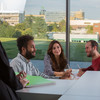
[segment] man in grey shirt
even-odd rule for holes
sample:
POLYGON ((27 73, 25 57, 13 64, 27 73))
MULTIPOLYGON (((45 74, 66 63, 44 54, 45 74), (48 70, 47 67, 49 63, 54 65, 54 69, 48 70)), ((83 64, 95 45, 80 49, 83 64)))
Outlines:
MULTIPOLYGON (((45 78, 57 78, 58 80, 59 77, 45 75, 45 74, 40 72, 37 68, 36 69, 30 61, 31 58, 35 57, 36 51, 35 44, 33 39, 34 39, 32 36, 28 35, 24 35, 20 37, 17 39, 17 45, 20 53, 18 53, 17 57, 14 58, 10 63, 10 64, 13 68, 15 72, 19 72, 23 71, 27 73, 28 75, 37 76, 41 76, 45 78)), ((69 77, 70 77, 71 71, 71 70, 67 72, 61 77, 61 79, 65 79, 69 77)))

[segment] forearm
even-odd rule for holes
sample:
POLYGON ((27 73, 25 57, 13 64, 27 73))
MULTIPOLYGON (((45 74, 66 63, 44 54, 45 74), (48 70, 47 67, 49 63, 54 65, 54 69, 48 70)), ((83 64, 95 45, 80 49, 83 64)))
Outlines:
POLYGON ((56 76, 60 76, 60 77, 64 75, 65 72, 54 72, 55 77, 56 76))

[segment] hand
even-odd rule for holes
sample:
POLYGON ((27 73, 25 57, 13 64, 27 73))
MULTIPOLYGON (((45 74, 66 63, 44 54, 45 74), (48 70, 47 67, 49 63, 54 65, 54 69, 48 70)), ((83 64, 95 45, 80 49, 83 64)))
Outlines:
POLYGON ((81 77, 85 72, 81 69, 83 68, 79 69, 79 71, 77 75, 77 76, 81 77))
POLYGON ((61 78, 62 79, 67 79, 71 77, 71 75, 72 69, 68 69, 61 78))
POLYGON ((21 79, 20 77, 20 82, 22 83, 23 87, 27 87, 25 86, 30 82, 26 79, 21 79))
POLYGON ((20 79, 21 78, 22 79, 26 78, 27 74, 23 71, 21 72, 17 75, 16 76, 20 79))

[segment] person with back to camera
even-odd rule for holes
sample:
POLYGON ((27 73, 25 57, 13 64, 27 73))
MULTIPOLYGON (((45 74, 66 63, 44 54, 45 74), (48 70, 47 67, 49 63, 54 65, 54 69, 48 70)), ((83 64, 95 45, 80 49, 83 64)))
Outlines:
POLYGON ((20 100, 20 99, 17 95, 15 91, 16 90, 22 89, 22 88, 26 86, 27 82, 28 84, 29 82, 26 78, 25 80, 26 76, 26 73, 25 72, 21 72, 16 76, 12 68, 13 67, 10 67, 8 58, 4 49, 1 42, 0 43, 0 100, 20 100))
POLYGON ((45 65, 44 72, 45 74, 51 76, 62 76, 68 71, 72 69, 70 69, 65 72, 64 70, 67 66, 67 61, 64 55, 63 49, 60 43, 61 42, 56 41, 58 40, 52 40, 54 41, 50 41, 52 42, 50 43, 48 48, 47 53, 44 58, 44 67, 45 65))

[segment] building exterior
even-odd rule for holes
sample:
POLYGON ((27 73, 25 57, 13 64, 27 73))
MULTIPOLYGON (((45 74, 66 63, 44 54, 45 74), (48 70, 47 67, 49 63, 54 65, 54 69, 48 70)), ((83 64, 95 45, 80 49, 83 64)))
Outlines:
POLYGON ((52 32, 48 34, 48 38, 50 39, 59 40, 66 40, 66 33, 64 32, 52 32))
POLYGON ((70 16, 70 20, 84 20, 84 13, 81 9, 80 11, 71 11, 70 16))
MULTIPOLYGON (((70 42, 86 42, 90 40, 94 40, 98 42, 99 42, 99 35, 97 34, 70 34, 70 42)), ((66 33, 64 32, 55 32, 53 33, 54 32, 50 33, 49 32, 48 37, 49 39, 60 40, 66 40, 66 33)))
POLYGON ((10 11, 2 11, 4 12, 0 12, 0 20, 8 22, 10 25, 15 26, 15 25, 23 22, 24 20, 24 12, 22 13, 17 12, 19 11, 12 11, 14 12, 10 11))
POLYGON ((25 17, 30 16, 39 17, 43 19, 45 19, 45 15, 25 15, 25 17))
POLYGON ((47 11, 45 14, 45 21, 48 22, 59 22, 64 19, 65 21, 66 16, 66 12, 53 12, 47 11))
POLYGON ((93 33, 99 34, 100 36, 100 23, 94 23, 93 26, 93 33))
POLYGON ((73 30, 74 29, 81 29, 87 27, 88 25, 93 26, 94 23, 100 23, 100 20, 70 20, 70 24, 73 30))
POLYGON ((39 13, 39 15, 45 15, 46 11, 44 8, 44 6, 39 13))
POLYGON ((90 40, 94 40, 98 42, 99 42, 99 35, 97 34, 70 34, 70 42, 86 42, 90 40))
POLYGON ((8 5, 8 1, 6 0, 5 1, 3 0, 4 1, 0 2, 0 19, 1 21, 5 21, 9 23, 9 25, 15 26, 13 25, 15 25, 23 22, 24 20, 25 13, 24 10, 25 5, 26 1, 24 0, 22 5, 22 2, 15 3, 15 1, 14 0, 12 1, 10 0, 8 5))

